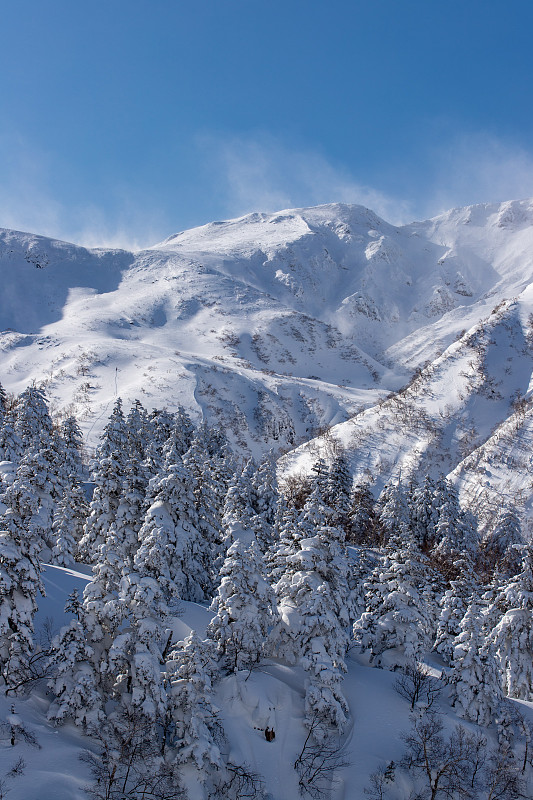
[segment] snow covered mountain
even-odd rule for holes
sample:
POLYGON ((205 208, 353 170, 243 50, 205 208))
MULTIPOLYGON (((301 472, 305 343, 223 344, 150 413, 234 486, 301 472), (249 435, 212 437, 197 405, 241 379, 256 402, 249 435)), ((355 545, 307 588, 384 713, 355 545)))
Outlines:
MULTIPOLYGON (((247 216, 182 232, 145 251, 91 250, 33 235, 4 230, 0 232, 0 260, 3 290, 0 299, 0 377, 7 390, 19 392, 32 380, 44 382, 56 413, 77 413, 92 441, 103 425, 117 394, 127 403, 137 397, 148 407, 182 404, 193 413, 223 424, 236 444, 257 454, 264 449, 288 450, 330 426, 351 455, 353 471, 374 477, 421 468, 453 474, 466 500, 478 508, 516 501, 528 516, 531 506, 529 449, 533 270, 533 200, 454 209, 431 220, 397 228, 363 207, 339 204, 247 216)), ((317 454, 332 447, 331 436, 305 444, 285 459, 288 470, 305 469, 317 454)))

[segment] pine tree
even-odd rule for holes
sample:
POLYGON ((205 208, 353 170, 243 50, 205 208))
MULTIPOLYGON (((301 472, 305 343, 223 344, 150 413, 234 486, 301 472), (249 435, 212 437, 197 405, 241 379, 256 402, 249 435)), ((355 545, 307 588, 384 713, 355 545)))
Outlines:
POLYGON ((53 691, 56 698, 49 708, 48 719, 55 724, 61 724, 69 720, 91 733, 97 733, 105 719, 103 698, 100 689, 97 671, 95 667, 95 650, 88 644, 82 609, 79 619, 73 619, 60 633, 53 642, 54 652, 55 674, 48 687, 53 691))
POLYGON ((353 626, 354 637, 364 651, 369 651, 371 661, 377 665, 391 669, 419 659, 424 652, 431 647, 433 632, 433 618, 429 600, 430 594, 430 572, 421 553, 411 540, 403 544, 397 539, 393 539, 381 563, 373 571, 364 585, 365 611, 353 626))
POLYGON ((455 564, 461 552, 468 551, 472 556, 477 552, 478 544, 478 538, 475 519, 460 508, 458 492, 451 482, 443 478, 437 484, 435 499, 438 509, 438 519, 435 531, 435 545, 432 551, 440 561, 442 569, 447 573, 454 576, 458 573, 455 564))
POLYGON ((135 400, 133 405, 130 410, 126 419, 126 423, 128 446, 128 450, 130 461, 137 465, 143 462, 148 441, 149 418, 147 413, 139 400, 135 400))
POLYGON ((198 541, 199 550, 198 557, 202 565, 201 580, 202 589, 205 597, 213 597, 218 580, 218 567, 222 552, 222 511, 219 500, 220 490, 217 486, 218 479, 213 464, 213 456, 207 456, 202 434, 193 438, 190 448, 183 457, 183 462, 193 479, 193 494, 196 513, 198 530, 200 534, 198 541))
POLYGON ((420 484, 415 484, 410 487, 408 501, 410 520, 410 528, 415 541, 421 549, 425 551, 434 544, 438 519, 438 509, 435 503, 435 495, 436 489, 434 480, 428 474, 420 484))
POLYGON ((340 527, 346 532, 348 529, 348 519, 351 505, 350 501, 353 481, 353 478, 349 467, 349 463, 345 453, 342 452, 335 456, 328 471, 323 490, 323 499, 327 507, 331 508, 332 514, 330 520, 330 524, 334 526, 340 527))
POLYGON ((499 678, 493 648, 484 639, 482 628, 481 607, 478 598, 474 597, 460 625, 460 632, 454 641, 451 670, 445 678, 451 688, 450 695, 451 702, 458 715, 481 726, 488 726, 493 722, 499 710, 503 697, 499 683, 499 678))
POLYGON ((192 477, 171 446, 167 452, 167 460, 162 477, 155 479, 151 488, 155 498, 146 513, 139 535, 140 546, 134 558, 134 568, 140 575, 153 577, 161 586, 167 598, 173 597, 198 602, 204 599, 203 586, 206 582, 200 555, 201 541, 194 501, 192 477))
POLYGON ((14 409, 10 409, 2 414, 0 428, 0 461, 11 461, 17 466, 23 453, 23 446, 21 441, 15 430, 15 414, 14 409))
POLYGON ((349 564, 344 547, 344 531, 328 525, 328 510, 322 495, 323 481, 319 472, 313 490, 297 520, 297 526, 289 538, 288 531, 280 541, 280 548, 285 551, 286 565, 274 587, 278 600, 278 609, 281 620, 272 633, 273 646, 278 655, 293 664, 300 663, 308 674, 306 693, 306 718, 308 726, 316 718, 320 719, 319 736, 325 736, 330 725, 342 731, 347 721, 348 707, 341 688, 342 676, 346 669, 344 658, 348 644, 347 629, 350 619, 351 600, 348 579, 349 564))
POLYGON ((487 572, 492 573, 495 568, 508 577, 515 575, 520 571, 521 561, 521 552, 524 542, 519 518, 515 510, 511 508, 507 508, 498 516, 495 526, 487 538, 483 541, 481 546, 482 558, 487 572))
POLYGON ((77 485, 65 487, 61 499, 53 511, 52 534, 53 544, 51 556, 51 562, 60 566, 70 566, 75 559, 79 542, 83 534, 88 507, 82 491, 77 485))
POLYGON ((276 536, 276 522, 278 506, 278 488, 275 462, 271 454, 267 454, 261 461, 251 479, 253 513, 250 523, 255 535, 255 540, 264 554, 274 543, 276 536))
POLYGON ((19 397, 15 407, 16 418, 14 428, 24 450, 31 448, 35 450, 39 450, 47 438, 52 436, 53 424, 50 416, 44 391, 33 385, 23 391, 19 397))
POLYGON ((122 703, 139 711, 147 722, 154 727, 165 719, 167 712, 168 700, 163 681, 162 668, 170 638, 171 611, 161 588, 154 579, 125 569, 117 599, 127 610, 127 619, 109 649, 108 661, 115 678, 113 690, 122 703))
POLYGON ((386 543, 392 537, 403 543, 411 538, 409 522, 409 511, 404 490, 399 480, 392 480, 383 487, 376 504, 376 512, 377 524, 380 530, 382 543, 386 543))
POLYGON ((350 505, 348 513, 347 541, 358 545, 363 544, 375 544, 377 539, 376 532, 376 522, 374 508, 374 499, 367 483, 357 483, 352 490, 350 497, 350 505))
POLYGON ((458 564, 459 575, 457 579, 451 581, 450 587, 443 595, 440 602, 440 612, 438 620, 436 637, 433 649, 440 653, 446 661, 450 663, 453 653, 454 641, 460 633, 460 626, 469 606, 473 593, 478 589, 478 581, 473 569, 472 559, 466 552, 458 564))
POLYGON ((69 480, 70 483, 79 485, 83 476, 82 451, 83 445, 83 440, 80 428, 75 418, 71 416, 64 421, 60 428, 60 453, 62 461, 63 473, 69 480))
POLYGON ((224 540, 227 547, 238 539, 249 544, 255 536, 252 527, 252 519, 254 515, 254 490, 252 484, 252 479, 256 469, 256 464, 251 458, 240 474, 235 475, 228 488, 224 504, 223 519, 224 540))
POLYGON ((93 567, 93 577, 84 589, 83 600, 78 609, 77 618, 61 630, 54 643, 54 660, 56 664, 56 674, 50 685, 57 698, 49 710, 49 719, 57 725, 69 719, 82 726, 90 733, 96 733, 105 718, 104 710, 106 702, 118 697, 115 687, 117 667, 116 660, 110 660, 110 650, 120 634, 128 614, 128 608, 119 596, 119 589, 122 578, 123 563, 111 528, 104 543, 99 546, 97 563, 93 567))
POLYGON ((106 426, 96 455, 93 479, 95 487, 83 536, 79 543, 79 555, 89 563, 95 563, 100 545, 105 543, 107 532, 114 522, 122 493, 124 479, 130 464, 128 452, 128 440, 126 424, 122 410, 122 403, 120 397, 116 402, 112 413, 106 426))
POLYGON ((200 779, 203 784, 208 783, 210 771, 219 769, 224 765, 219 747, 216 742, 220 737, 220 728, 217 718, 217 710, 213 701, 212 682, 217 673, 213 643, 208 640, 200 640, 193 630, 188 637, 174 646, 166 665, 166 679, 169 686, 169 717, 174 728, 172 742, 177 752, 177 760, 179 764, 192 763, 200 773, 200 779))
POLYGON ((530 544, 524 550, 524 557, 521 572, 504 586, 495 602, 507 609, 489 635, 489 641, 494 649, 501 676, 503 692, 511 697, 529 701, 533 698, 533 548, 530 544))
POLYGON ((32 483, 32 475, 24 462, 18 469, 13 483, 1 498, 7 509, 0 518, 0 668, 2 679, 6 685, 16 685, 23 680, 27 670, 28 661, 34 649, 33 636, 33 618, 37 608, 36 597, 38 592, 45 593, 40 577, 41 568, 38 555, 42 547, 42 540, 35 522, 35 517, 38 510, 38 503, 32 483))
POLYGON ((238 539, 228 550, 221 572, 221 582, 210 609, 216 613, 207 630, 207 635, 217 643, 219 659, 222 667, 229 671, 250 669, 259 662, 263 654, 269 630, 275 619, 275 603, 274 592, 263 576, 265 570, 260 550, 254 541, 248 548, 238 539))
POLYGON ((68 417, 62 425, 59 434, 57 456, 60 464, 57 482, 58 496, 53 508, 51 546, 52 544, 52 562, 64 566, 70 565, 77 555, 78 544, 82 537, 88 512, 88 507, 82 487, 83 466, 81 457, 82 441, 81 431, 74 417, 68 417))
POLYGON ((120 503, 125 466, 112 454, 99 460, 92 478, 95 486, 83 535, 79 543, 79 552, 80 558, 94 564, 98 557, 99 548, 105 541, 109 530, 115 521, 117 510, 120 503))

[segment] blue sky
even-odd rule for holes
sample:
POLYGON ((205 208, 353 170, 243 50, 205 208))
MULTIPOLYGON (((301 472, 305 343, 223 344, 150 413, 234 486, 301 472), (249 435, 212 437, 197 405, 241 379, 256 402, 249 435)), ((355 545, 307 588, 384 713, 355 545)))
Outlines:
POLYGON ((99 0, 84 4, 69 0, 19 0, 3 5, 0 57, 0 225, 47 234, 87 244, 149 245, 183 228, 252 211, 337 201, 364 203, 395 223, 433 215, 446 208, 471 203, 533 196, 532 5, 531 0, 283 0, 99 0))

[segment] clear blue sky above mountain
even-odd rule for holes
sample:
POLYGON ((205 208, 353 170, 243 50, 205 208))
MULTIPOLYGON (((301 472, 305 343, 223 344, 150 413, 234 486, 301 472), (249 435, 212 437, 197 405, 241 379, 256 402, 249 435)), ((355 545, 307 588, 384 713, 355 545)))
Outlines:
POLYGON ((3 5, 0 59, 0 224, 89 243, 150 244, 181 228, 251 211, 335 201, 361 202, 394 221, 432 215, 449 206, 533 195, 533 106, 531 102, 533 5, 529 0, 404 0, 270 0, 94 0, 89 4, 63 0, 20 0, 3 5))

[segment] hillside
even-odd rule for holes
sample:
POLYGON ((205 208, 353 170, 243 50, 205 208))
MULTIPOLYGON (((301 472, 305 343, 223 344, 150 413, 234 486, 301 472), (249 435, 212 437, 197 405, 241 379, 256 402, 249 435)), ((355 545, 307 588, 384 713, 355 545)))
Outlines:
MULTIPOLYGON (((6 389, 19 393, 31 380, 44 383, 56 415, 76 413, 90 442, 94 444, 117 395, 128 404, 138 397, 147 408, 182 405, 194 416, 224 426, 236 447, 254 452, 290 450, 330 426, 350 453, 353 470, 379 482, 392 471, 422 469, 453 474, 466 501, 475 496, 480 459, 488 457, 496 432, 514 412, 517 401, 528 403, 531 376, 530 325, 533 260, 533 202, 519 201, 453 210, 431 220, 395 228, 365 208, 338 204, 266 214, 259 213, 182 232, 145 251, 91 250, 29 234, 3 230, 0 235, 0 266, 4 291, 0 299, 0 373, 6 389), (417 378, 404 395, 384 399, 407 384, 416 370, 417 378)), ((504 496, 529 510, 531 477, 527 457, 511 480, 508 470, 484 470, 483 498, 504 496)), ((321 447, 320 439, 288 456, 285 470, 306 469, 321 447)), ((527 436, 527 426, 510 424, 507 447, 523 447, 516 439, 527 436)))

